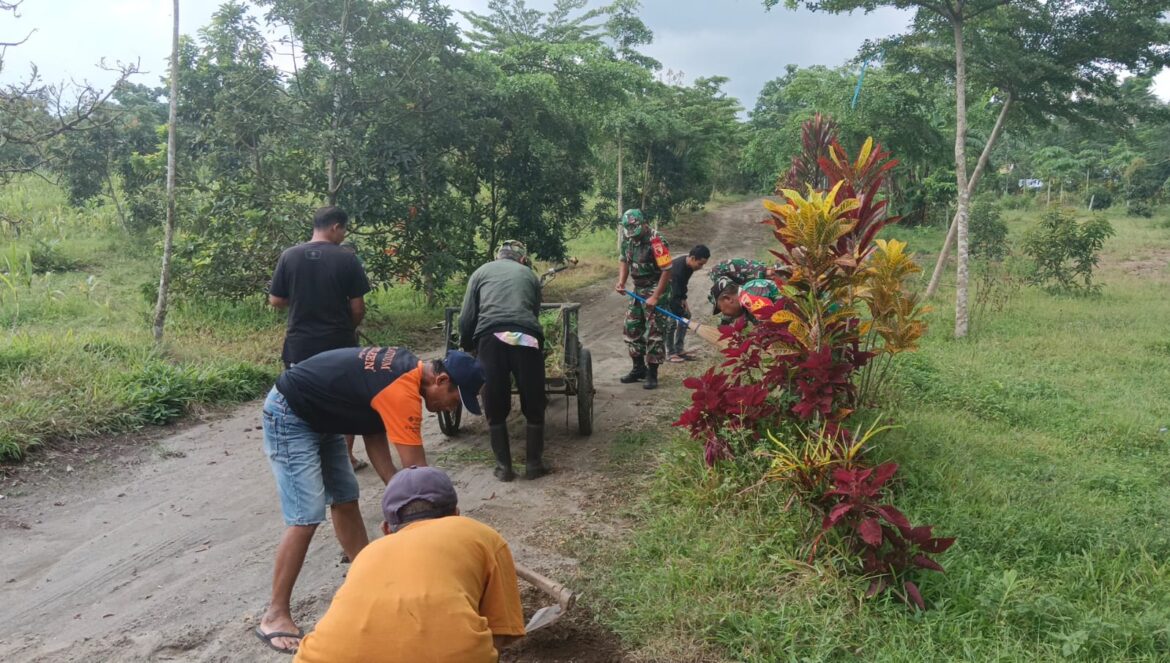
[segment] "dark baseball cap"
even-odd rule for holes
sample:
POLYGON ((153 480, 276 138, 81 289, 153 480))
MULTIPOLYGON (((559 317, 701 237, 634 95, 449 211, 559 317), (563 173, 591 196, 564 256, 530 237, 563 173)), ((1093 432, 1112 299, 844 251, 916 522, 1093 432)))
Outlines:
POLYGON ((464 407, 473 414, 478 415, 482 414, 478 399, 479 394, 485 382, 485 373, 482 365, 477 359, 466 353, 456 350, 450 350, 443 361, 446 370, 452 381, 458 386, 464 407))
POLYGON ((423 519, 440 517, 451 514, 457 505, 457 496, 454 486, 447 474, 437 468, 426 466, 410 466, 396 472, 386 486, 382 499, 382 508, 384 519, 392 531, 409 522, 423 519), (404 521, 399 515, 399 511, 415 500, 425 500, 433 505, 433 509, 412 514, 404 521))

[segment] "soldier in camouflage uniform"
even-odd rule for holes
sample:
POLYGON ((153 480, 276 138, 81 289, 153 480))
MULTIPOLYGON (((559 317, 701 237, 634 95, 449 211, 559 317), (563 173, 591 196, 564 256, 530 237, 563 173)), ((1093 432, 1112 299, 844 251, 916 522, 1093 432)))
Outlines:
POLYGON ((720 314, 722 324, 732 324, 741 316, 746 315, 749 322, 755 322, 752 312, 772 303, 781 297, 779 286, 772 278, 775 274, 782 273, 783 267, 771 267, 762 262, 741 258, 736 258, 719 262, 710 272, 712 284, 708 299, 713 304, 713 314, 720 314))
POLYGON ((628 346, 634 368, 619 381, 627 384, 644 380, 643 389, 655 389, 658 385, 658 367, 666 360, 664 335, 669 329, 666 316, 654 310, 656 304, 669 301, 670 259, 667 243, 646 222, 640 210, 632 209, 625 212, 621 222, 622 236, 619 275, 616 290, 624 293, 628 277, 633 279, 633 291, 646 300, 646 305, 630 297, 625 320, 624 339, 628 346))

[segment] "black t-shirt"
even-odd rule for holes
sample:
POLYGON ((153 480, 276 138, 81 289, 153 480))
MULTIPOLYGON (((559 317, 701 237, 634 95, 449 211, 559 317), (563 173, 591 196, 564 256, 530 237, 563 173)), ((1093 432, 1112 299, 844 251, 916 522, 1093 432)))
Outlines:
POLYGON ((422 398, 420 391, 422 371, 419 359, 406 348, 356 347, 325 351, 299 363, 282 373, 276 381, 276 386, 295 414, 320 433, 347 434, 368 434, 386 432, 390 441, 399 444, 421 444, 422 398))
POLYGON ((671 304, 672 308, 681 309, 682 302, 687 299, 688 287, 689 281, 694 271, 687 263, 687 255, 676 257, 672 262, 671 275, 671 304))
POLYGON ((315 241, 294 246, 283 252, 274 271, 270 294, 290 300, 287 330, 282 357, 286 364, 297 363, 325 350, 358 345, 348 300, 365 295, 371 288, 367 277, 356 255, 347 249, 327 241, 315 241))

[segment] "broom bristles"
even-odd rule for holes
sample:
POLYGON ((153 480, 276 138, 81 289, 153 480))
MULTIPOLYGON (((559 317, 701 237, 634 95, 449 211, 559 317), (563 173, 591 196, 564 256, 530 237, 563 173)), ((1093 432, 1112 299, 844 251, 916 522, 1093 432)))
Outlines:
POLYGON ((728 341, 721 338, 721 332, 717 329, 708 325, 704 325, 691 319, 688 323, 688 328, 704 340, 720 349, 725 349, 728 345, 728 341))

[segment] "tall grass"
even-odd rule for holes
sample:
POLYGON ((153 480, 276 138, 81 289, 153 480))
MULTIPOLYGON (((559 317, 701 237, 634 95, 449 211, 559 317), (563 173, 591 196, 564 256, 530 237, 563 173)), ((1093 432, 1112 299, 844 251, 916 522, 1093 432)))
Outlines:
MULTIPOLYGON (((122 228, 113 205, 97 201, 81 209, 72 208, 59 188, 32 176, 0 187, 0 213, 16 222, 0 224, 0 436, 0 461, 18 459, 38 444, 167 423, 208 405, 235 402, 261 396, 278 371, 285 316, 267 306, 261 294, 243 303, 194 298, 172 300, 164 345, 155 347, 149 332, 158 265, 157 233, 132 238, 122 228)), ((367 296, 368 314, 362 329, 365 343, 405 345, 425 352, 441 346, 442 307, 461 303, 464 283, 457 278, 443 288, 434 308, 407 283, 380 288, 367 296)), ((617 273, 613 229, 587 232, 569 242, 568 252, 580 262, 551 282, 545 299, 564 300, 581 287, 617 273)))
MULTIPOLYGON (((683 660, 702 655, 744 661, 815 660, 1169 660, 1170 656, 1170 496, 1165 479, 1170 469, 1170 350, 1165 331, 1170 312, 1170 231, 1159 221, 1112 216, 1118 235, 1107 243, 1100 275, 1105 288, 1098 297, 1053 296, 1034 288, 1023 288, 998 313, 983 312, 969 340, 951 340, 953 291, 942 291, 922 352, 903 358, 887 397, 889 415, 900 427, 879 439, 872 455, 900 463, 898 501, 913 522, 935 523, 939 534, 959 536, 957 545, 939 559, 948 571, 920 577, 930 611, 915 615, 897 601, 862 599, 866 583, 849 574, 831 554, 806 563, 800 510, 785 511, 787 495, 774 485, 751 488, 753 474, 732 467, 714 475, 702 470, 702 450, 678 437, 658 453, 656 470, 634 494, 631 533, 618 545, 583 540, 579 550, 604 619, 634 646, 655 660, 683 660)), ((892 229, 919 251, 937 249, 941 231, 892 229), (935 244, 919 241, 938 232, 935 244)), ((1039 212, 1008 213, 1012 240, 1038 219, 1039 212)))

